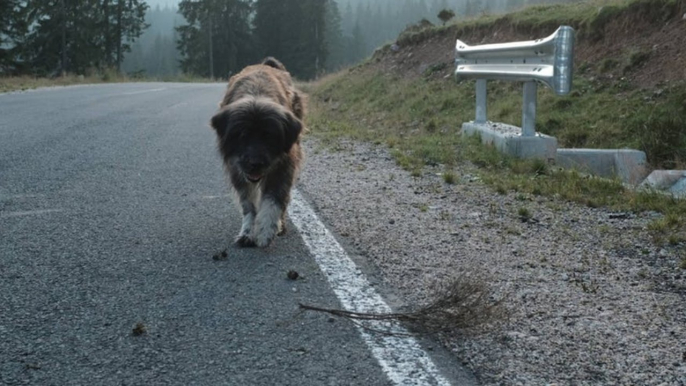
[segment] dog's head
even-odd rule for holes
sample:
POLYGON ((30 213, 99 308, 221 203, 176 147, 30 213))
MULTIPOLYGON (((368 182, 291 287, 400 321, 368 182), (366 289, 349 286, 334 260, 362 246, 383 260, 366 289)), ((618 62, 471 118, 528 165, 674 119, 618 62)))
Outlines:
POLYGON ((302 124, 292 113, 282 106, 266 98, 245 98, 223 107, 211 120, 211 125, 215 130, 218 136, 219 148, 226 162, 239 168, 248 180, 256 183, 265 176, 275 161, 290 151, 302 131, 302 124))

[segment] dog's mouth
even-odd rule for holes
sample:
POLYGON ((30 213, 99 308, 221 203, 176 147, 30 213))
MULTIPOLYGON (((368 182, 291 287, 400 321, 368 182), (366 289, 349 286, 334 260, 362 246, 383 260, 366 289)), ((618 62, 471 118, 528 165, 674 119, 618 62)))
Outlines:
POLYGON ((256 173, 252 173, 250 174, 246 174, 246 178, 251 182, 256 183, 260 181, 264 175, 256 173))

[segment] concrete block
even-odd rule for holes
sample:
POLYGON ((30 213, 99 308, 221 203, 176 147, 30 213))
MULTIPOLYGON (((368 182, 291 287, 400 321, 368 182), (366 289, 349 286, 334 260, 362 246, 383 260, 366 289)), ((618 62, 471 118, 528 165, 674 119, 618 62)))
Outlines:
POLYGON ((686 170, 654 170, 640 185, 640 187, 649 188, 662 191, 666 191, 674 195, 675 197, 686 198, 686 170))
POLYGON ((619 178, 622 182, 634 185, 638 185, 645 178, 648 173, 646 156, 644 152, 636 150, 626 149, 557 149, 556 164, 565 168, 574 168, 581 171, 607 178, 619 178))
POLYGON ((539 158, 551 162, 555 160, 557 147, 557 139, 549 136, 538 133, 536 136, 528 137, 521 136, 521 128, 516 126, 492 122, 489 121, 483 124, 479 124, 472 122, 463 123, 462 128, 462 135, 480 135, 482 143, 492 145, 501 152, 519 158, 539 158))
MULTIPOLYGON (((681 198, 686 198, 686 177, 684 177, 672 186, 669 190, 674 196, 681 198)), ((686 175, 686 171, 684 171, 685 173, 686 175)))

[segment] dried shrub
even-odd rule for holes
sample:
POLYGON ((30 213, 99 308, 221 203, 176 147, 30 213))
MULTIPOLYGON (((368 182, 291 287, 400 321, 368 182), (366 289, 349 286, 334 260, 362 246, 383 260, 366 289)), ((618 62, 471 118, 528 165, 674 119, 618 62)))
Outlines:
MULTIPOLYGON (((312 311, 322 312, 356 321, 380 321, 401 322, 406 324, 414 333, 435 333, 462 330, 470 330, 475 331, 501 320, 507 314, 503 303, 506 297, 497 299, 490 287, 483 280, 465 277, 461 277, 441 287, 427 304, 416 309, 405 312, 391 313, 369 313, 350 311, 339 309, 330 309, 300 304, 301 309, 312 311)), ((386 331, 378 331, 388 334, 397 334, 392 329, 386 331)))

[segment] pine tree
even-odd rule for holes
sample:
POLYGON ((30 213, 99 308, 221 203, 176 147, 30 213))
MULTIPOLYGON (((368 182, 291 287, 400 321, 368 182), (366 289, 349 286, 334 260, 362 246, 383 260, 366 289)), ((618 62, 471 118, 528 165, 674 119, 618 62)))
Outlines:
POLYGON ((353 33, 352 38, 350 42, 349 54, 352 59, 352 62, 356 62, 363 59, 366 55, 366 45, 365 41, 359 21, 355 25, 353 29, 353 33))
POLYGON ((447 9, 444 9, 439 12, 437 16, 444 26, 447 22, 455 17, 455 13, 451 10, 447 9))
POLYGON ((283 62, 285 59, 283 54, 286 50, 284 43, 289 39, 288 35, 289 31, 285 22, 284 17, 286 13, 286 1, 280 0, 257 0, 255 7, 255 13, 253 22, 255 38, 259 46, 259 55, 263 57, 268 56, 273 56, 278 58, 283 62))
POLYGON ((292 74, 299 78, 312 79, 326 67, 328 52, 326 41, 327 30, 326 25, 326 0, 257 0, 254 21, 254 35, 259 45, 262 56, 273 56, 282 61, 292 74))
POLYGON ((354 15, 352 6, 350 2, 348 1, 343 14, 342 23, 342 27, 344 36, 352 36, 354 25, 355 16, 354 15))
POLYGON ((327 0, 326 5, 326 27, 325 40, 327 49, 329 54, 326 66, 327 71, 334 71, 342 67, 346 63, 345 52, 345 42, 342 31, 341 18, 337 2, 334 0, 327 0))
POLYGON ((328 58, 328 50, 326 46, 326 4, 325 0, 301 0, 292 2, 299 4, 300 20, 304 21, 300 25, 299 37, 298 42, 300 55, 298 58, 300 62, 295 70, 297 76, 307 79, 313 78, 323 72, 328 58))
POLYGON ((177 46, 180 52, 182 71, 204 76, 225 78, 238 71, 246 65, 254 62, 256 55, 249 23, 254 3, 250 0, 182 0, 179 6, 179 12, 185 19, 188 24, 177 27, 178 37, 177 46))
POLYGON ((79 1, 59 0, 35 0, 27 3, 27 21, 33 25, 22 47, 23 54, 35 74, 41 75, 71 72, 82 74, 93 69, 102 69, 111 65, 120 63, 124 53, 130 49, 130 43, 139 37, 145 26, 143 19, 148 6, 144 1, 134 0, 88 0, 79 1))
POLYGON ((0 75, 21 72, 24 64, 20 59, 22 50, 24 46, 24 39, 28 28, 26 3, 18 0, 4 0, 0 2, 0 75))

